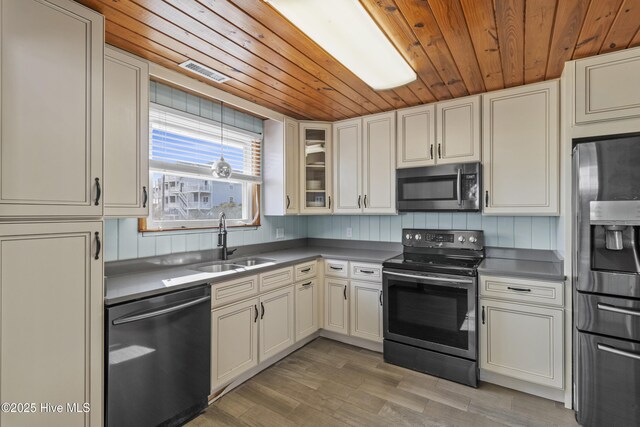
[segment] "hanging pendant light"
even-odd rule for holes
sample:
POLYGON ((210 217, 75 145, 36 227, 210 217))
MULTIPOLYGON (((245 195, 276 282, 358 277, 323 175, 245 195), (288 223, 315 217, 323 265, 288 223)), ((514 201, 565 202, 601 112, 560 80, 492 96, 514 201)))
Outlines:
POLYGON ((212 169, 213 174, 220 178, 230 178, 232 171, 231 165, 224 159, 224 138, 223 133, 224 129, 223 118, 223 104, 221 101, 221 112, 220 116, 221 118, 220 122, 221 128, 221 156, 219 160, 213 164, 212 169))

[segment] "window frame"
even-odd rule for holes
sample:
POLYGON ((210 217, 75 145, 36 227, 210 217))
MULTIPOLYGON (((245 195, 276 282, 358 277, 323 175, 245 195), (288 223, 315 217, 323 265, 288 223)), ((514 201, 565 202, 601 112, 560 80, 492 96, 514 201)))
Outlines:
MULTIPOLYGON (((151 190, 152 174, 163 173, 168 175, 189 177, 209 181, 213 181, 239 183, 248 188, 243 190, 243 204, 248 203, 248 220, 227 219, 227 228, 255 228, 260 226, 262 187, 262 165, 259 166, 260 175, 254 179, 233 179, 233 174, 230 179, 215 179, 206 168, 196 166, 184 168, 168 162, 156 161, 150 158, 149 175, 149 186, 151 190)), ((138 218, 138 232, 154 232, 200 230, 215 230, 219 228, 217 219, 164 221, 151 221, 151 203, 149 217, 138 218)), ((215 121, 186 112, 168 107, 161 104, 151 103, 152 107, 174 114, 211 123, 215 121)), ((262 135, 260 135, 260 159, 263 155, 263 142, 262 135)), ((251 136, 258 135, 241 129, 239 130, 251 136)), ((150 126, 149 131, 151 144, 151 134, 154 129, 150 126)), ((225 130, 235 127, 225 124, 225 130)), ((247 175, 237 174, 243 177, 247 175)))

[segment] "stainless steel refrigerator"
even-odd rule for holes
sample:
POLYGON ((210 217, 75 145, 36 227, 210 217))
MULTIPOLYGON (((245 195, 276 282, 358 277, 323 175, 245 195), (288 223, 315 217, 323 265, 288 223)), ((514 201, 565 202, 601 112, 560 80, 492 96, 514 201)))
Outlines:
POLYGON ((635 135, 580 142, 575 146, 573 159, 575 216, 574 223, 575 248, 574 261, 574 374, 575 406, 578 422, 585 426, 640 426, 640 152, 640 135, 635 135))

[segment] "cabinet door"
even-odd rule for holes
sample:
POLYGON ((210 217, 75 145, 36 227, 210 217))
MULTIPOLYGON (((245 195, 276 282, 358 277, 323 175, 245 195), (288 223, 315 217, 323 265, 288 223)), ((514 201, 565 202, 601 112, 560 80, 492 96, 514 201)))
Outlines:
POLYGON ((483 94, 483 142, 484 214, 533 215, 558 215, 559 211, 559 109, 558 80, 540 83, 483 94))
POLYGON ((324 329, 348 335, 349 331, 349 316, 348 311, 349 307, 348 300, 349 288, 349 281, 342 279, 326 278, 324 283, 325 291, 325 302, 324 329))
POLYGON ((421 105, 421 106, 409 108, 397 111, 397 118, 398 122, 396 144, 397 142, 397 168, 410 168, 414 167, 427 166, 435 164, 435 105, 421 105))
POLYGON ((149 83, 149 68, 147 62, 107 46, 105 50, 104 77, 104 177, 105 181, 104 196, 104 215, 109 216, 118 216, 147 217, 149 210, 149 166, 148 145, 149 129, 148 125, 149 113, 148 87, 149 83))
POLYGON ((102 240, 102 222, 61 223, 0 224, 0 360, 1 394, 4 402, 37 402, 38 410, 33 414, 0 413, 0 424, 4 426, 20 425, 63 426, 101 426, 103 417, 103 271, 102 254, 98 252, 97 239, 102 240), (42 401, 65 405, 69 402, 91 403, 90 413, 41 413, 38 408, 42 401))
POLYGON ((382 316, 382 284, 353 281, 353 279, 350 283, 350 326, 351 336, 354 336, 379 342, 383 341, 382 316))
POLYGON ((284 127, 285 126, 284 144, 285 148, 284 152, 285 158, 285 206, 286 214, 297 214, 299 211, 299 185, 300 181, 298 163, 299 165, 299 126, 297 121, 285 117, 284 127))
POLYGON ((318 316, 318 286, 317 279, 314 278, 296 285, 295 290, 295 321, 296 341, 311 335, 319 329, 318 316))
POLYGON ((300 212, 304 214, 330 214, 333 207, 332 202, 332 153, 331 124, 300 122, 300 173, 301 177, 300 200, 300 212))
POLYGON ((634 49, 583 59, 576 61, 575 91, 575 120, 577 124, 581 124, 635 117, 640 117, 640 91, 638 87, 640 80, 640 50, 634 49))
POLYGON ((0 175, 0 216, 101 216, 103 212, 98 187, 102 186, 103 138, 103 16, 70 0, 1 0, 0 69, 1 88, 0 175))
POLYGON ((213 310, 211 318, 212 326, 212 343, 211 388, 215 390, 228 383, 241 374, 258 365, 258 322, 259 310, 257 297, 224 308, 213 310))
POLYGON ((466 162, 480 162, 480 95, 447 101, 439 102, 436 106, 437 164, 444 164, 466 162))
POLYGON ((563 310, 496 301, 489 299, 480 299, 481 311, 480 348, 480 369, 534 383, 557 388, 563 388, 563 310))
POLYGON ((335 204, 334 213, 362 213, 362 122, 360 118, 334 123, 333 128, 334 158, 334 192, 335 204))
POLYGON ((293 345, 295 341, 294 330, 294 287, 290 286, 282 289, 264 294, 260 298, 260 360, 261 362, 293 345))
POLYGON ((366 116, 363 120, 363 212, 370 214, 396 214, 395 133, 395 112, 366 116))

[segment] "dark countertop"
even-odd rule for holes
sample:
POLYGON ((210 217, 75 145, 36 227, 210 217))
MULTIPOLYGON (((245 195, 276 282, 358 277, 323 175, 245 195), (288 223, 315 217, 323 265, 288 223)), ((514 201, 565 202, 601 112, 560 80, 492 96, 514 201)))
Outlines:
MULTIPOLYGON (((112 275, 105 278, 105 305, 112 305, 200 285, 221 283, 247 275, 261 273, 266 271, 316 259, 320 257, 363 262, 380 263, 399 254, 395 251, 345 248, 337 247, 306 246, 270 252, 262 252, 254 255, 263 258, 269 258, 275 260, 271 264, 254 267, 246 267, 240 270, 217 273, 205 273, 191 269, 194 265, 184 265, 173 268, 163 268, 112 275)), ((228 261, 233 262, 233 258, 228 261)))
POLYGON ((566 277, 564 273, 564 268, 563 261, 556 255, 542 253, 547 251, 535 251, 540 253, 532 254, 531 250, 513 250, 507 251, 502 250, 492 253, 488 250, 487 257, 478 268, 479 275, 486 275, 520 277, 534 279, 556 281, 564 281, 566 277))

